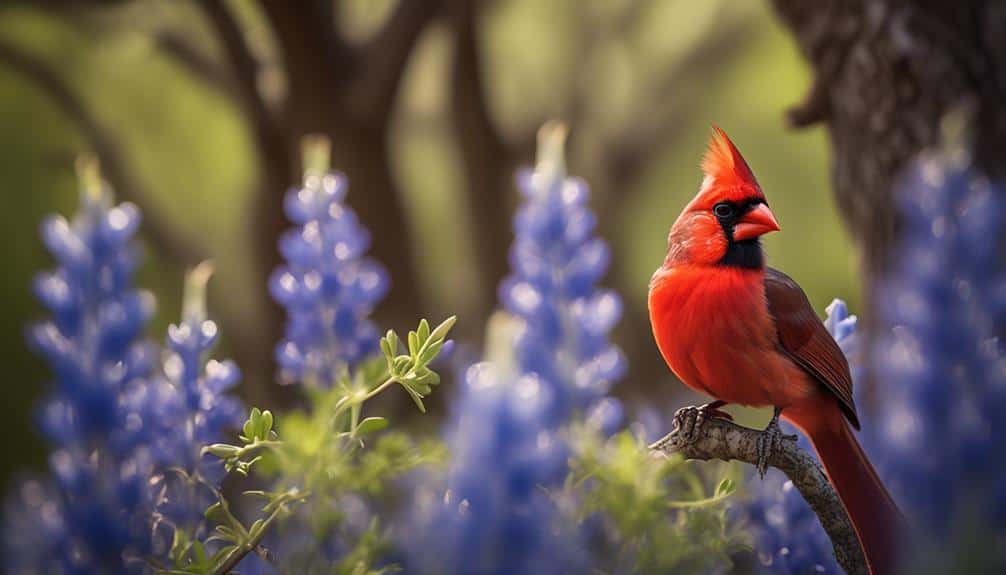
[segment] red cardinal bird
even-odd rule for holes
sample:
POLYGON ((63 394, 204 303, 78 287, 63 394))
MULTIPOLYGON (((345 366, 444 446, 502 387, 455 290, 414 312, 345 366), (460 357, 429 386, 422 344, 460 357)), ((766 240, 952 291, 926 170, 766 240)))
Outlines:
MULTIPOLYGON (((768 429, 768 450, 781 435, 777 422, 780 415, 808 435, 855 527, 872 573, 879 575, 892 573, 902 516, 849 428, 859 428, 847 359, 815 313, 804 292, 788 275, 766 266, 759 237, 780 228, 751 169, 723 131, 716 127, 701 167, 706 176, 696 197, 686 206, 670 230, 667 257, 650 282, 648 305, 654 336, 666 363, 686 385, 717 400, 699 409, 702 416, 728 416, 717 409, 727 403, 776 408, 768 429)), ((764 453, 758 469, 763 473, 768 453, 764 453)))

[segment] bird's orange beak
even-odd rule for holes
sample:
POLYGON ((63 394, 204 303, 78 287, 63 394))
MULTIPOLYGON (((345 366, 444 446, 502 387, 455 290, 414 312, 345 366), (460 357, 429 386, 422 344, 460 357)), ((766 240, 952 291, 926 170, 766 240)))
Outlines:
POLYGON ((780 227, 774 215, 766 204, 760 204, 740 218, 734 227, 733 237, 735 241, 742 241, 756 238, 767 233, 780 230, 780 227))

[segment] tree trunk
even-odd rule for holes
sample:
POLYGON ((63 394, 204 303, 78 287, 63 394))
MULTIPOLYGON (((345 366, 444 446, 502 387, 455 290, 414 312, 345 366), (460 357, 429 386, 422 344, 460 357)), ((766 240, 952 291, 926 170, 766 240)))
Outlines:
POLYGON ((954 2, 934 0, 773 0, 773 5, 814 69, 814 83, 805 102, 788 112, 790 121, 797 127, 823 122, 827 126, 832 144, 834 193, 846 224, 861 252, 866 296, 871 280, 886 269, 894 256, 899 226, 894 188, 900 169, 921 150, 939 143, 941 118, 949 111, 964 103, 974 106, 976 125, 976 154, 980 166, 993 176, 1001 176, 1006 169, 1006 156, 1001 153, 1006 137, 1006 12, 1006 3, 995 0, 969 0, 954 2))

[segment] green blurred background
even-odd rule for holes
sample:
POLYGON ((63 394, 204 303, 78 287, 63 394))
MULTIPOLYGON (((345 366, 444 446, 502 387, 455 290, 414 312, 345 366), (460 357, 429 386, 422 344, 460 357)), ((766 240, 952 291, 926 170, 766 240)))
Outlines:
MULTIPOLYGON (((841 227, 828 184, 827 143, 823 129, 787 130, 782 113, 808 89, 808 68, 764 1, 494 0, 479 15, 482 84, 491 122, 506 141, 525 141, 546 118, 570 122, 569 169, 590 182, 602 232, 613 245, 613 270, 605 282, 624 295, 627 318, 617 336, 633 360, 632 373, 616 394, 635 401, 683 403, 689 399, 661 365, 644 321, 647 280, 662 260, 667 230, 702 179, 697 166, 713 122, 726 129, 753 167, 784 229, 765 240, 770 262, 799 280, 819 311, 836 296, 858 304, 854 251, 841 227)), ((0 142, 2 256, 6 278, 2 285, 0 345, 4 355, 10 457, 3 458, 2 482, 18 470, 43 468, 45 443, 33 430, 33 410, 48 385, 46 367, 24 347, 23 328, 42 314, 29 292, 33 274, 51 264, 38 239, 38 223, 50 211, 70 215, 78 200, 72 160, 90 146, 78 122, 54 98, 52 89, 11 62, 11 53, 28 55, 62 82, 120 146, 121 158, 145 193, 136 200, 160 229, 170 229, 214 259, 217 271, 210 303, 223 322, 222 356, 232 351, 228 333, 259 330, 267 312, 259 291, 250 289, 260 232, 252 222, 250 200, 258 178, 253 128, 229 98, 164 49, 164 39, 181 40, 208 63, 220 64, 224 56, 197 2, 143 0, 82 6, 15 4, 0 8, 0 142)), ((463 204, 481 201, 462 175, 467 152, 455 135, 449 80, 453 44, 451 27, 436 18, 423 29, 408 56, 387 127, 389 162, 408 230, 383 228, 380 219, 364 221, 374 234, 413 244, 418 273, 404 281, 423 303, 409 317, 457 313, 475 334, 486 318, 471 302, 476 256, 482 233, 463 204)), ((154 250, 146 234, 147 257, 138 282, 156 293, 160 305, 149 334, 158 340, 178 313, 184 263, 154 250)), ((257 81, 264 94, 284 90, 272 40, 254 3, 230 2, 253 52, 262 62, 257 81)), ((335 3, 340 32, 350 46, 364 44, 398 7, 394 0, 345 0, 335 3)), ((243 393, 255 402, 271 397, 269 373, 248 373, 243 393)), ((517 193, 510 187, 504 205, 513 207, 517 193)), ((530 147, 517 160, 532 162, 530 147)), ((494 216, 509 220, 512 210, 494 216)), ((349 204, 356 200, 351 182, 349 204)))

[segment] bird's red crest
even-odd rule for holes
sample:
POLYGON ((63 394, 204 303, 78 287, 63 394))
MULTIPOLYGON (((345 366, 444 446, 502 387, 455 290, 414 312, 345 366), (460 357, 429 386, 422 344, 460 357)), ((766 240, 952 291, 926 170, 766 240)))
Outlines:
POLYGON ((710 140, 708 150, 701 164, 702 169, 712 187, 723 189, 743 189, 750 192, 752 188, 760 193, 760 187, 752 171, 739 151, 730 140, 723 130, 713 125, 713 134, 710 140))

